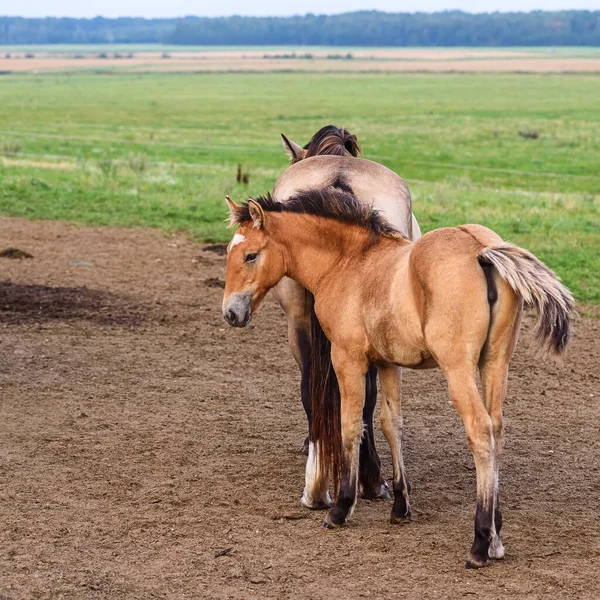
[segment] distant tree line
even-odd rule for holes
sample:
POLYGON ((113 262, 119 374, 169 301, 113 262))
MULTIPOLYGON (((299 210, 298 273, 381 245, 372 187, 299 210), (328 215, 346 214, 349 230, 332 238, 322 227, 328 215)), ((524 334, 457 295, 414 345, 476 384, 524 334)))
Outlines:
POLYGON ((156 43, 190 45, 271 45, 440 46, 600 46, 600 11, 578 11, 472 14, 459 11, 449 11, 434 13, 386 13, 375 11, 361 11, 331 16, 312 15, 289 17, 242 17, 238 16, 218 18, 189 17, 177 19, 106 18, 82 19, 60 18, 28 19, 17 17, 0 17, 0 44, 116 43, 156 43))

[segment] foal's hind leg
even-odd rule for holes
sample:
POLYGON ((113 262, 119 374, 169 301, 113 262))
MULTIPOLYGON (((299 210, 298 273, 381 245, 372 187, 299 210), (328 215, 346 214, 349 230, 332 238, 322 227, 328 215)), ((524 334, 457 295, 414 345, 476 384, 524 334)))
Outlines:
POLYGON ((391 514, 391 523, 399 523, 410 521, 411 517, 411 512, 409 500, 409 485, 407 479, 402 455, 403 423, 401 412, 401 370, 394 366, 379 366, 379 373, 382 389, 381 414, 381 424, 382 430, 390 447, 393 465, 393 486, 395 499, 391 514))
POLYGON ((495 529, 495 534, 490 543, 489 552, 490 558, 499 559, 504 557, 505 552, 500 535, 502 524, 502 515, 500 510, 498 494, 499 472, 504 445, 503 405, 506 394, 509 364, 516 346, 520 324, 521 312, 521 302, 502 280, 497 281, 501 301, 493 307, 490 331, 479 362, 485 406, 493 425, 495 446, 496 492, 494 517, 495 529))
POLYGON ((360 447, 359 470, 359 494, 366 499, 391 499, 386 479, 381 476, 381 463, 376 450, 373 427, 373 418, 377 397, 377 369, 375 365, 371 365, 366 376, 365 405, 363 411, 363 421, 364 425, 363 438, 360 447))
POLYGON ((492 421, 483 404, 477 388, 474 364, 453 365, 450 369, 443 369, 447 379, 449 392, 452 402, 459 413, 465 425, 467 442, 475 460, 477 480, 477 503, 475 519, 475 538, 468 557, 466 567, 473 568, 484 566, 488 561, 488 553, 490 542, 495 536, 494 514, 497 485, 492 421))

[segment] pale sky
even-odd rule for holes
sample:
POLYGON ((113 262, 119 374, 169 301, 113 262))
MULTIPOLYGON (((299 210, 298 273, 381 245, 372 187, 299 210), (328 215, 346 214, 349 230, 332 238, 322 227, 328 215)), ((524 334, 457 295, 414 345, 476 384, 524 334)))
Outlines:
POLYGON ((587 9, 600 11, 600 0, 421 0, 415 1, 381 0, 298 0, 284 3, 280 0, 221 0, 208 2, 204 0, 171 0, 158 2, 150 0, 24 0, 18 2, 11 0, 0 0, 0 15, 35 17, 53 16, 92 17, 100 15, 106 17, 130 16, 151 17, 208 16, 249 15, 254 16, 285 16, 310 13, 319 14, 333 14, 367 9, 391 12, 429 12, 454 9, 475 12, 587 9))

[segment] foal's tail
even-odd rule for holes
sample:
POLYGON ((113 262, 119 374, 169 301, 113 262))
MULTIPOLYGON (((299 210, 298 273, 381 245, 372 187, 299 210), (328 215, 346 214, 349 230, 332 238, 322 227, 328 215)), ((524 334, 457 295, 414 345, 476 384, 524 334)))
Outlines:
POLYGON ((340 409, 341 405, 341 397, 337 378, 331 360, 331 344, 321 327, 313 308, 311 315, 311 351, 310 390, 312 406, 312 425, 311 434, 317 453, 317 462, 322 480, 326 481, 327 477, 331 477, 333 482, 333 489, 337 490, 341 478, 342 464, 342 446, 340 409))
POLYGON ((326 155, 349 156, 356 157, 360 154, 361 150, 357 137, 344 128, 339 128, 333 125, 329 125, 320 129, 311 139, 309 143, 305 146, 306 152, 305 158, 321 155, 326 155))
POLYGON ((563 353, 570 341, 572 326, 571 314, 574 309, 574 300, 569 290, 561 284, 558 276, 531 253, 512 244, 505 243, 500 245, 484 248, 479 255, 480 261, 492 264, 499 274, 524 301, 525 306, 537 309, 537 321, 535 327, 535 333, 540 349, 551 355, 557 356, 563 353))

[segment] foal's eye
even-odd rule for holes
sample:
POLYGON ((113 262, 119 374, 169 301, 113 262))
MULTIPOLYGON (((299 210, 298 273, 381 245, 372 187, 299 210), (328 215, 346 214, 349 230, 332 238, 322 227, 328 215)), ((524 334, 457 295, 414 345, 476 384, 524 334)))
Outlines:
POLYGON ((258 253, 248 253, 245 258, 245 262, 248 263, 256 261, 257 257, 258 257, 258 253))

